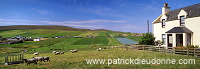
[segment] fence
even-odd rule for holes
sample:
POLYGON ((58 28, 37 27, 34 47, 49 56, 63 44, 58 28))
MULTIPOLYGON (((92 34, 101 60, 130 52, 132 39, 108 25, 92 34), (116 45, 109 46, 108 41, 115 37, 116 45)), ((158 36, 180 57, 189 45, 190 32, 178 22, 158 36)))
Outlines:
POLYGON ((9 65, 10 64, 16 64, 23 63, 24 56, 22 55, 24 54, 18 54, 20 55, 11 55, 5 56, 5 63, 9 65))
POLYGON ((173 48, 167 49, 165 47, 159 46, 143 45, 131 45, 127 46, 121 46, 121 48, 125 48, 127 51, 129 49, 134 50, 138 50, 149 51, 158 52, 167 53, 176 54, 190 56, 196 57, 200 57, 200 48, 188 48, 184 50, 177 49, 173 48))

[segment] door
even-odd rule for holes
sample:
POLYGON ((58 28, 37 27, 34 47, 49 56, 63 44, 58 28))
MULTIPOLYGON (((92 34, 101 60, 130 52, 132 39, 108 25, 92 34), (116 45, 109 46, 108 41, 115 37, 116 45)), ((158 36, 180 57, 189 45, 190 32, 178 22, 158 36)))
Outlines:
POLYGON ((172 46, 173 42, 173 39, 172 34, 168 34, 167 36, 168 40, 167 39, 168 46, 168 50, 170 48, 171 49, 173 45, 172 46))

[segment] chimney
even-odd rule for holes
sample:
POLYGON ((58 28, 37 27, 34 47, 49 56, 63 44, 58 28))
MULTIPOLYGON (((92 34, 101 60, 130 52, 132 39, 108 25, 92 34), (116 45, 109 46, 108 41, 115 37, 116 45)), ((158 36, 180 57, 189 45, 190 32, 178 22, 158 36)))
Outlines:
POLYGON ((170 11, 170 7, 168 7, 168 3, 164 3, 164 7, 162 7, 162 14, 165 14, 170 11))

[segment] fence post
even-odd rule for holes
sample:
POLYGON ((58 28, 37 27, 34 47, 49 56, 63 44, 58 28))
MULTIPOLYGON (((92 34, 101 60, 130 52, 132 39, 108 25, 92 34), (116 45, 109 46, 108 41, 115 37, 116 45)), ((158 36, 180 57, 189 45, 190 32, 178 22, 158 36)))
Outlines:
POLYGON ((187 54, 189 57, 189 52, 190 48, 188 48, 187 54))
POLYGON ((195 58, 195 47, 193 51, 193 55, 195 58))
POLYGON ((143 51, 145 51, 145 46, 143 46, 143 51))
POLYGON ((5 56, 5 63, 8 63, 8 56, 5 56))
POLYGON ((175 48, 172 48, 172 54, 175 54, 175 48))

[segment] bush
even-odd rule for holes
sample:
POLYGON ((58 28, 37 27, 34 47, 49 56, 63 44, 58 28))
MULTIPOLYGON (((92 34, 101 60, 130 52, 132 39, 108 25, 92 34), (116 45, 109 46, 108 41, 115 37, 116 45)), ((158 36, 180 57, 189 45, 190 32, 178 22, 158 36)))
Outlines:
POLYGON ((143 35, 142 38, 142 40, 138 43, 141 45, 154 45, 155 44, 154 40, 155 42, 155 38, 153 34, 151 33, 147 33, 143 35))

